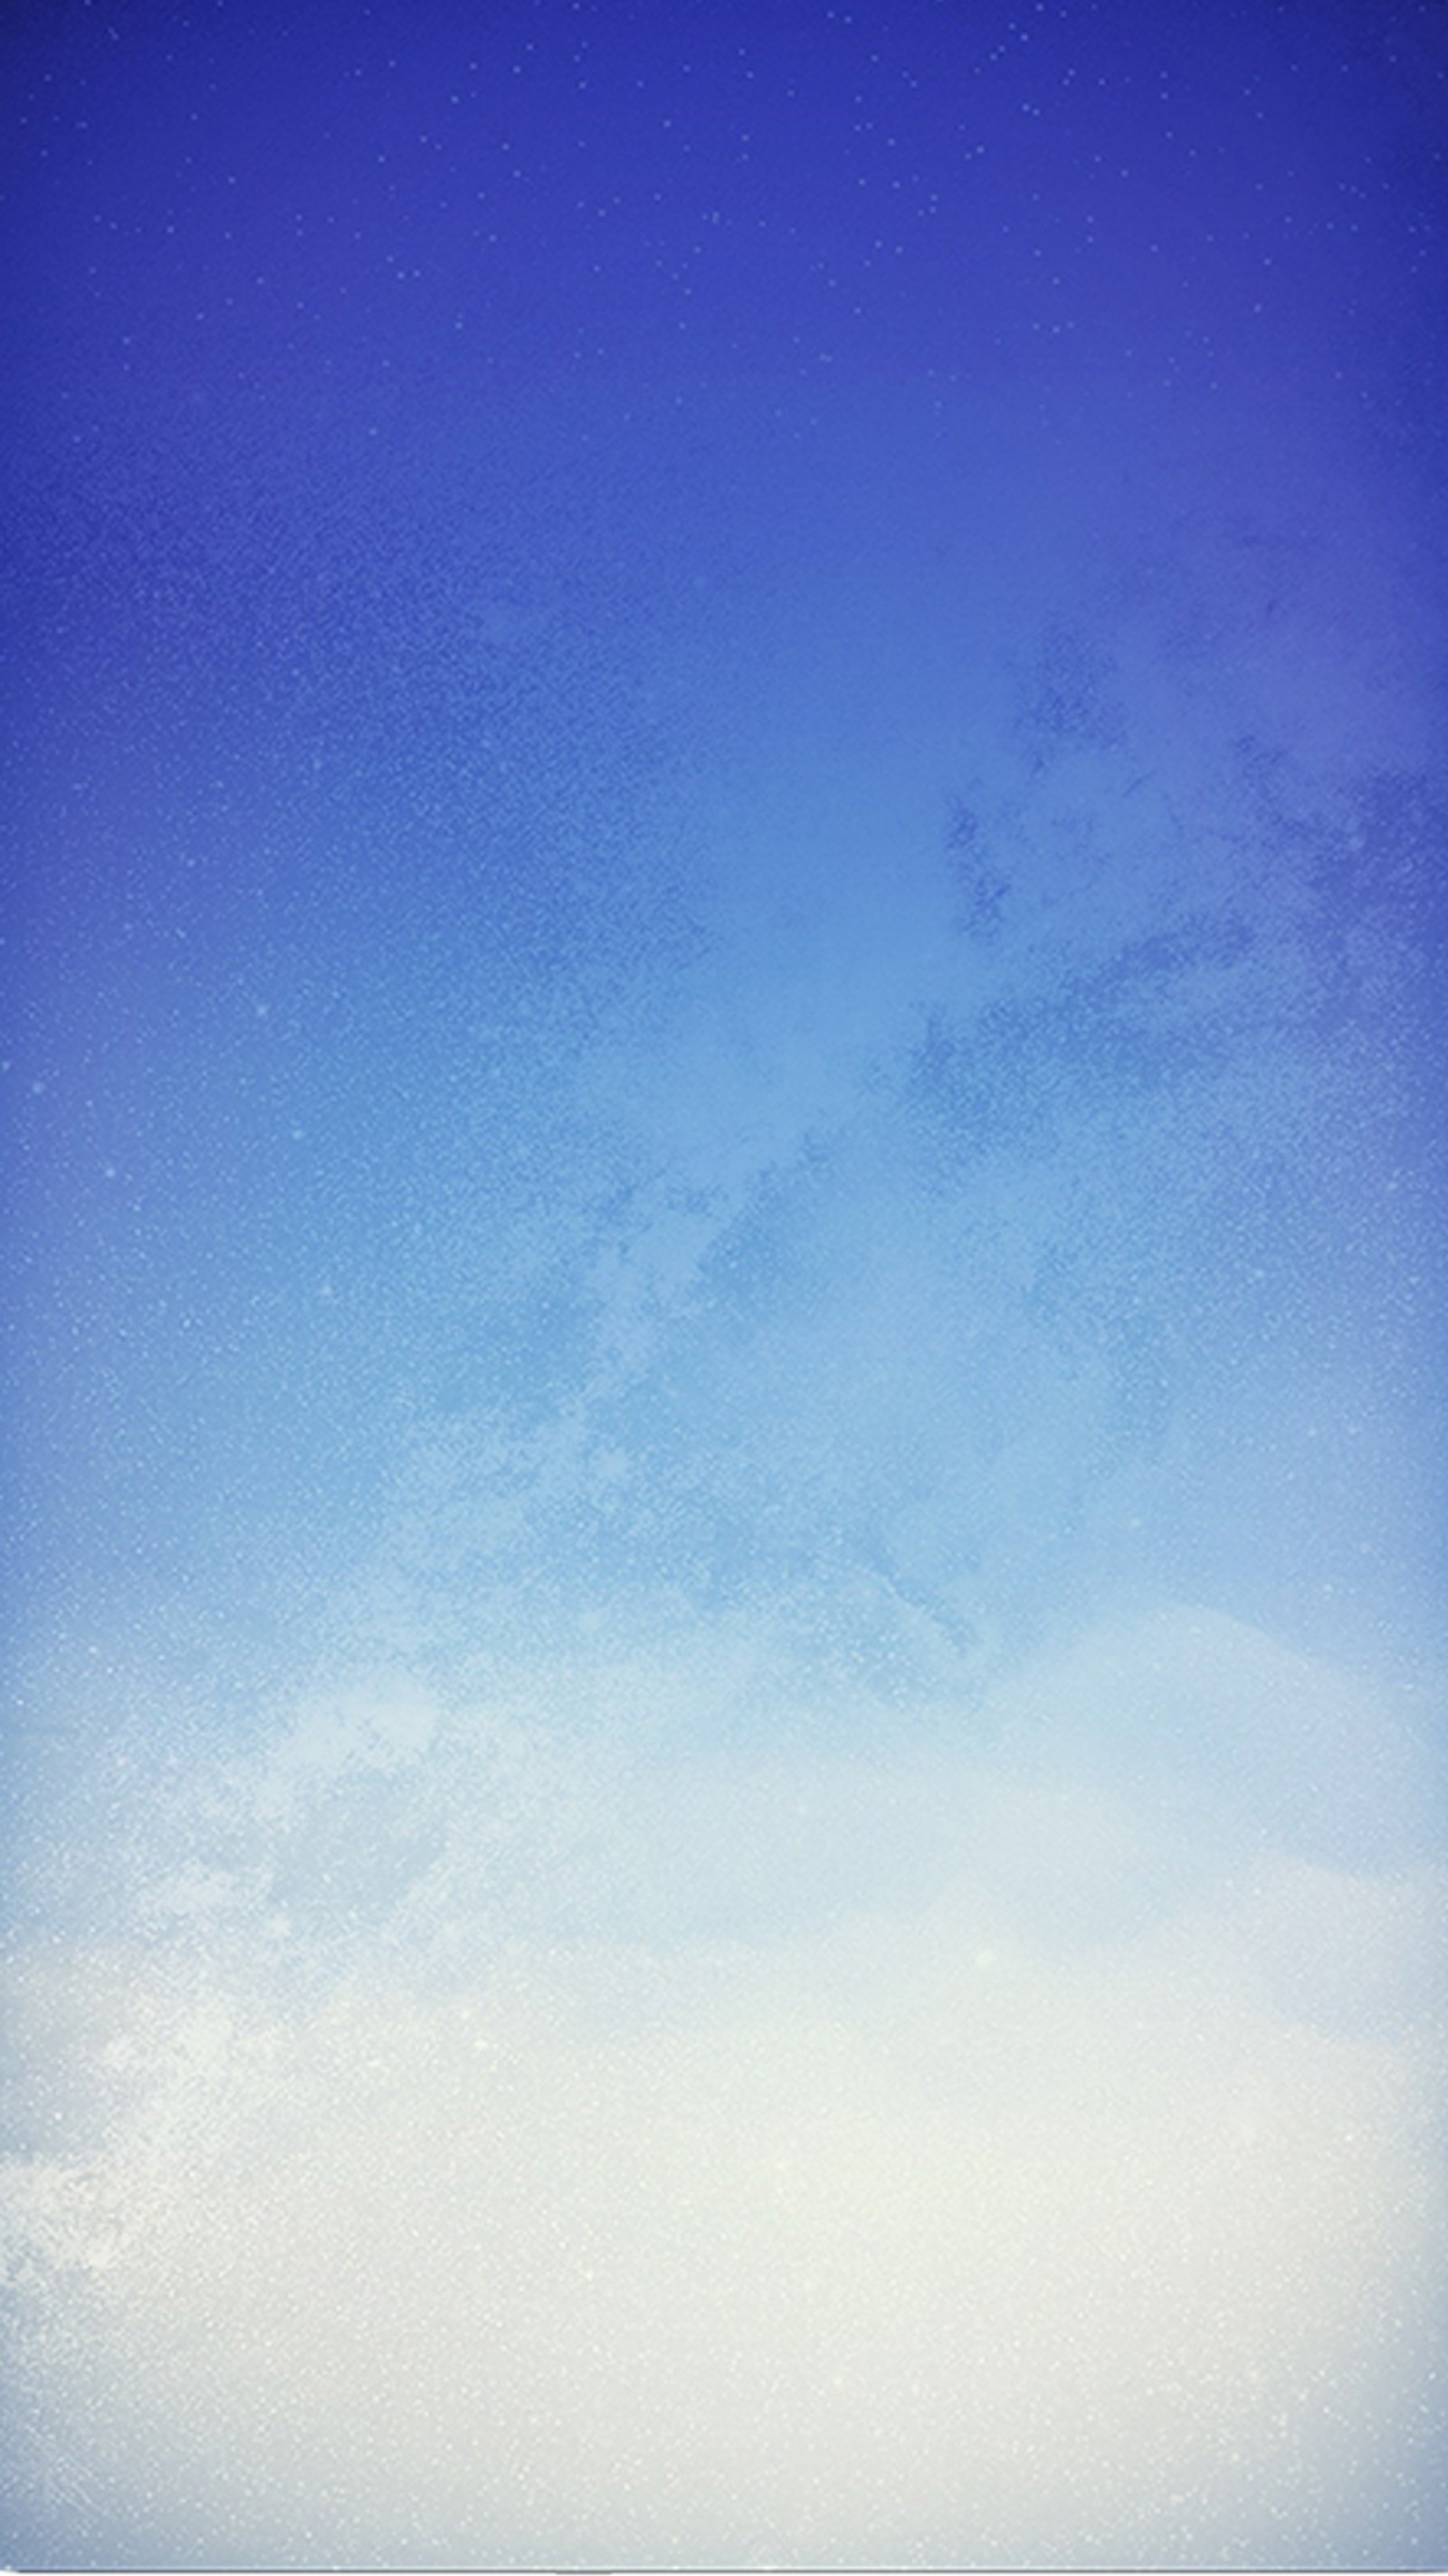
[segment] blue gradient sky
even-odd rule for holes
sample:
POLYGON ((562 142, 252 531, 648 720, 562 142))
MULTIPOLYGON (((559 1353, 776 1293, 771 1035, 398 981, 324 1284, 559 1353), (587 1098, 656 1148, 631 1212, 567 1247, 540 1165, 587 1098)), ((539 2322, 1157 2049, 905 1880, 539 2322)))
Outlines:
POLYGON ((1441 2344, 1444 1535, 1445 16, 1425 0, 929 5, 55 6, 13 10, 4 39, 10 761, 6 838, 9 2058, 4 2167, 17 2328, 8 2551, 23 2564, 706 2562, 1435 2564, 1448 2537, 1424 2382, 1441 2344), (481 2090, 467 2011, 496 2016, 513 2089, 481 2090), (385 2062, 418 2107, 409 2151, 367 2087, 385 2062), (1192 2122, 1271 2145, 1219 2172, 1192 2122), (1170 2281, 1180 2337, 1122 2279, 1170 2281), (783 2238, 758 2190, 802 2174, 783 2238), (346 2439, 382 2385, 393 2431, 346 2439), (859 2240, 898 2247, 855 2294, 859 2240), (217 2365, 170 2386, 193 2332, 217 2365), (394 2289, 354 2315, 358 2263, 394 2289), (974 1962, 1018 1980, 987 2012, 974 1962), (477 2240, 488 2296, 453 2294, 477 2240), (1263 2290, 1287 2211, 1301 2243, 1263 2290))

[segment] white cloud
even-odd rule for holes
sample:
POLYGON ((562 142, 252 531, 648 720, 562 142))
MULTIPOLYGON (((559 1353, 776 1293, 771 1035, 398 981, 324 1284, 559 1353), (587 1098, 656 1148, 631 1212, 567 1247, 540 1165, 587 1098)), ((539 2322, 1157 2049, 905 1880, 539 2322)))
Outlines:
MULTIPOLYGON (((13 1957, 11 2026, 33 2146, 6 2169, 12 2274, 20 2296, 19 2555, 209 2564, 1427 2564, 1444 2534, 1424 2391, 1441 2358, 1444 1869, 1371 1829, 1366 1856, 1299 1848, 1285 1797, 1268 1834, 1253 1822, 1261 1782, 1358 1730, 1388 1767, 1406 1758, 1391 1705, 1231 1623, 1174 1614, 1090 1640, 1013 1688, 962 1752, 938 1736, 897 1757, 666 1751, 649 1719, 612 1759, 554 1744, 530 1789, 526 1730, 456 1718, 398 1730, 353 1699, 354 1739, 394 1806, 340 1809, 351 1874, 328 1861, 287 1942, 266 1933, 274 1870, 296 1871, 269 1785, 296 1731, 254 1765, 236 1904, 173 1909, 171 1937, 33 1942, 13 1957), (1234 1793, 1193 1806, 1194 1752, 1211 1732, 1237 1746, 1234 1793), (408 1833, 415 1859, 357 1928, 357 1888, 408 1833), (1190 1702, 1191 1721, 1143 1751, 1136 1722, 1190 1702), (1268 1688, 1281 1740, 1260 1752, 1250 1693, 1268 1688), (448 1810, 441 1838, 418 1829, 434 1789, 448 1810)), ((319 1817, 356 1776, 329 1760, 296 1783, 319 1817)))

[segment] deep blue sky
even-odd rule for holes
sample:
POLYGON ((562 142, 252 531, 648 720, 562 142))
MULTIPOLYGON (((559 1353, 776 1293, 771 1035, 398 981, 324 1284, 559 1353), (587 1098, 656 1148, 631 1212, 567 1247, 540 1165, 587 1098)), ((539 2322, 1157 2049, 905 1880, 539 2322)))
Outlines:
MULTIPOLYGON (((1436 7, 1096 7, 287 9, 46 7, 12 13, 6 44, 13 933, 10 1061, 21 1625, 82 1639, 312 1616, 392 1527, 420 1461, 514 1441, 566 1414, 579 1442, 638 1455, 627 1498, 538 1492, 527 1552, 548 1582, 724 1584, 761 1550, 765 1504, 792 1522, 784 1557, 868 1559, 887 1469, 841 1389, 792 1449, 778 1392, 739 1353, 777 1347, 762 1269, 808 1314, 811 1154, 857 1209, 873 1188, 848 1153, 883 1156, 879 1219, 909 1276, 944 1280, 970 1209, 970 1153, 1076 1175, 1005 1285, 957 1285, 913 1376, 925 1412, 955 1405, 960 1443, 1055 1442, 1040 1509, 1080 1520, 1078 1487, 1202 1403, 1229 1448, 1260 1415, 1274 1336, 1371 1420, 1362 1472, 1340 1458, 1301 1508, 1301 1423, 1240 1464, 1260 1547, 1307 1626, 1326 1561, 1365 1551, 1371 1617, 1423 1614, 1431 1517, 1412 1452, 1434 1363, 1425 942, 1439 934, 1444 20, 1436 7), (1225 1096, 1166 1099, 1170 1046, 1127 1027, 1180 967, 1218 1051, 1252 1059, 1251 1151, 1229 1172, 1225 1096), (649 1348, 613 1358, 600 1263, 638 1263, 669 1208, 684 1233, 650 1285, 649 1348), (1043 1378, 1079 1324, 1104 1380, 1054 1432, 1043 1378), (972 869, 1017 897, 972 919, 951 884, 972 869), (969 1298, 992 1307, 981 1370, 963 1361, 969 1298), (939 1172, 905 1180, 904 1136, 939 1172)), ((910 1313, 843 1241, 818 1254, 875 1359, 904 1369, 910 1313)), ((951 1516, 983 1457, 922 1465, 918 1514, 951 1516)), ((1221 1492, 1182 1550, 1222 1553, 1221 1492)), ((1080 1572, 1069 1548, 1025 1583, 1029 1598, 1080 1572)), ((1152 1509, 1193 1516, 1179 1479, 1152 1509)))

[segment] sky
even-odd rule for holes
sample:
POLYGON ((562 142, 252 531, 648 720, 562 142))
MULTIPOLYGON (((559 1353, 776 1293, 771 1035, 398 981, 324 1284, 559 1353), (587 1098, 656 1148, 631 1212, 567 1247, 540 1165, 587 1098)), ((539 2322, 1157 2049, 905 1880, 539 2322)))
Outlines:
POLYGON ((16 0, 0 33, 6 762, 3 792, 4 1564, 1 2553, 18 2567, 1440 2567, 1448 2553, 1448 1956, 1444 674, 1448 664, 1448 19, 1438 1, 764 0, 16 0))

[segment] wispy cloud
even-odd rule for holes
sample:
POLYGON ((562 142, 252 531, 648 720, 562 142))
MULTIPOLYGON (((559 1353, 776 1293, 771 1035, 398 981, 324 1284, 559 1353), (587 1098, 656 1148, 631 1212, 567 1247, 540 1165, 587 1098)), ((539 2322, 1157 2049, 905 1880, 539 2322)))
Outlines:
POLYGON ((12 1948, 6 2217, 14 2300, 12 2451, 31 2546, 107 2563, 1278 2564, 1426 2563, 1439 2532, 1422 2394, 1441 2355, 1444 1872, 1423 1847, 1433 1779, 1409 1709, 1230 1621, 1170 1613, 1086 1638, 1016 1680, 959 1739, 937 1725, 890 1754, 702 1749, 667 1723, 683 1671, 633 1672, 634 1722, 620 1724, 620 1675, 516 1679, 513 1707, 444 1711, 380 1681, 298 1709, 244 1760, 202 1758, 109 1815, 118 1871, 80 1918, 12 1948))

